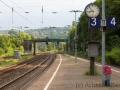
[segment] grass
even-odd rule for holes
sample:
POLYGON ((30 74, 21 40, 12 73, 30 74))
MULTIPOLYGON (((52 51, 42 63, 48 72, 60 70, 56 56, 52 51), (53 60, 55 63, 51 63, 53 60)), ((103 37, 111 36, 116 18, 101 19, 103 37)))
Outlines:
POLYGON ((8 59, 0 61, 0 67, 2 67, 12 65, 24 60, 34 57, 31 55, 26 55, 28 56, 23 56, 19 59, 20 58, 16 59, 17 58, 8 59))
MULTIPOLYGON (((94 73, 93 77, 94 75, 97 76, 101 76, 101 75, 98 71, 96 65, 94 67, 94 73)), ((87 71, 86 71, 84 75, 92 75, 90 71, 90 66, 87 71)))
POLYGON ((80 63, 78 61, 77 63, 73 62, 72 65, 80 65, 80 63))

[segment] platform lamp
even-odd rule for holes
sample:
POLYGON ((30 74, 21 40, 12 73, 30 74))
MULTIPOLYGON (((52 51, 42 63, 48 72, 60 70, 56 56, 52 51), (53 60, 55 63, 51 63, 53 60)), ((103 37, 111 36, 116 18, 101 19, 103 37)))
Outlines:
MULTIPOLYGON (((68 12, 74 12, 75 14, 75 28, 77 26, 76 23, 76 13, 79 12, 83 12, 79 10, 72 10, 68 12)), ((75 63, 77 63, 77 43, 76 41, 75 44, 75 63)), ((75 42, 77 39, 77 29, 75 29, 75 38, 74 36, 75 42)))

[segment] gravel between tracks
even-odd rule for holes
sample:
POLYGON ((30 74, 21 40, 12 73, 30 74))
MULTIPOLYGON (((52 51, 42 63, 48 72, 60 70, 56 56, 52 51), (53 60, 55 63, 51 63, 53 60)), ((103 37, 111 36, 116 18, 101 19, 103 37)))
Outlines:
MULTIPOLYGON (((46 59, 50 58, 49 57, 49 55, 45 54, 44 57, 40 58, 34 62, 30 63, 23 67, 15 68, 11 71, 4 74, 1 74, 0 77, 0 87, 5 84, 19 76, 25 73, 29 70, 35 67, 46 59)), ((18 84, 14 84, 11 89, 9 88, 10 89, 5 89, 3 90, 17 90, 19 89, 15 89, 13 88, 15 87, 16 88, 16 85, 19 86, 17 88, 23 86, 26 82, 28 82, 30 79, 32 77, 38 73, 33 71, 33 72, 34 73, 30 74, 32 76, 27 75, 29 76, 25 76, 24 79, 23 78, 21 82, 18 82, 20 83, 19 84, 18 84), (22 84, 20 84, 21 83, 23 83, 24 83, 24 84, 22 84)), ((40 69, 42 69, 41 67, 40 69)))

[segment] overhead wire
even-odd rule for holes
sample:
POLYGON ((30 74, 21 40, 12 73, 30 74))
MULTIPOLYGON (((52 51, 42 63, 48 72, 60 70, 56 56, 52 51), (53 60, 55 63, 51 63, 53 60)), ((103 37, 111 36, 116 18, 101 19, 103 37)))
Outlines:
MULTIPOLYGON (((38 7, 42 7, 42 22, 40 21, 43 24, 43 6, 48 6, 48 5, 57 4, 57 3, 61 3, 61 2, 69 1, 69 0, 62 0, 63 1, 55 2, 55 3, 47 4, 47 5, 38 6, 38 7)), ((23 8, 17 5, 17 4, 12 1, 12 0, 10 0, 14 4, 19 7, 18 8, 20 8, 22 11, 24 11, 22 8, 23 8)), ((37 6, 36 6, 37 7, 37 6)), ((15 7, 14 7, 15 8, 15 7)), ((33 17, 33 16, 32 16, 33 17)), ((13 19, 12 19, 13 20, 13 19)))
POLYGON ((24 10, 11 0, 10 1, 17 6, 22 10, 24 11, 24 10))
MULTIPOLYGON (((10 1, 17 6, 23 11, 25 12, 25 10, 23 9, 11 0, 10 1)), ((35 19, 31 14, 30 16, 35 19)), ((39 22, 41 22, 40 20, 39 22)))
MULTIPOLYGON (((31 7, 42 7, 43 6, 43 7, 46 6, 47 6, 60 3, 68 1, 71 1, 69 0, 63 0, 61 1, 52 3, 44 5, 39 6, 28 6, 22 7, 20 8, 31 7)), ((17 8, 19 7, 14 7, 17 8)))
MULTIPOLYGON (((23 16, 21 14, 14 10, 14 12, 15 12, 23 18, 36 27, 39 28, 39 27, 34 24, 23 16)), ((13 9, 11 7, 2 1, 0 0, 1 2, 11 9, 13 9)))
POLYGON ((69 0, 63 0, 58 2, 57 2, 45 5, 42 6, 46 6, 51 5, 53 4, 56 4, 68 1, 71 1, 69 0))
MULTIPOLYGON (((71 1, 69 0, 64 0, 60 1, 48 4, 40 6, 25 6, 28 7, 41 7, 43 11, 43 6, 48 6, 49 5, 56 4, 68 1, 71 1)), ((19 13, 18 12, 14 10, 14 11, 26 20, 32 24, 37 27, 37 26, 27 19, 19 13)), ((22 8, 24 8, 17 5, 17 4, 10 0, 10 1, 16 5, 16 6, 18 6, 13 8, 19 8, 24 11, 22 8)), ((0 0, 1 2, 5 4, 5 5, 11 9, 12 9, 12 8, 2 1, 0 0)), ((68 13, 66 12, 59 12, 62 13, 68 13)), ((43 19, 42 22, 40 21, 42 23, 43 23, 43 19)), ((73 4, 74 2, 74 0, 73 0, 73 4)), ((74 7, 74 4, 73 5, 74 7)), ((42 11, 42 13, 43 13, 43 12, 42 11)), ((45 12, 44 11, 44 13, 45 13, 45 12)))

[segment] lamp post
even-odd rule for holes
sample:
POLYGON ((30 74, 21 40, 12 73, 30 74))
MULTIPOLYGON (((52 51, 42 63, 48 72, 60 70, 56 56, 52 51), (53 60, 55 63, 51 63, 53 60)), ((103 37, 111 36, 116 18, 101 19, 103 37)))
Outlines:
MULTIPOLYGON (((66 40, 66 34, 65 37, 64 41, 66 42, 65 38, 66 40)), ((65 49, 65 54, 67 50, 66 51, 66 46, 65 49)), ((64 34, 66 33, 65 31, 64 34)))
MULTIPOLYGON (((19 29, 19 37, 20 43, 21 45, 21 31, 19 29)), ((20 29, 22 29, 22 26, 20 26, 20 29)), ((19 46, 19 51, 20 49, 20 45, 19 46)))
MULTIPOLYGON (((53 12, 51 13, 56 14, 58 12, 53 12)), ((51 32, 51 40, 52 38, 52 30, 51 32)), ((55 27, 49 27, 52 28, 57 28, 55 27)))
POLYGON ((68 56, 70 53, 70 49, 69 45, 70 41, 70 34, 69 30, 71 25, 67 25, 68 27, 68 56))
MULTIPOLYGON (((75 27, 75 36, 74 38, 75 42, 75 63, 77 63, 77 41, 76 43, 77 39, 77 30, 75 27)), ((79 12, 83 12, 79 10, 72 10, 68 12, 74 12, 75 14, 75 26, 76 27, 77 27, 76 22, 76 13, 79 12)))
POLYGON ((51 40, 52 38, 52 29, 51 28, 57 28, 55 27, 50 27, 51 30, 51 40))

